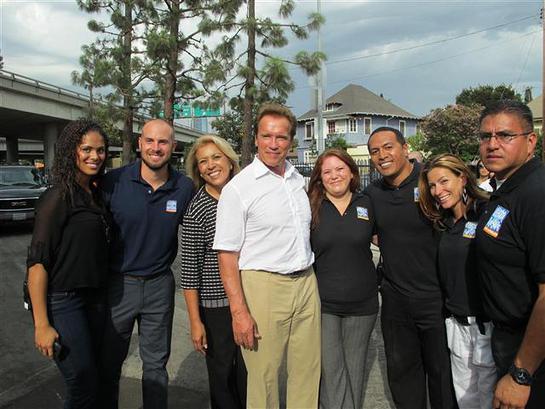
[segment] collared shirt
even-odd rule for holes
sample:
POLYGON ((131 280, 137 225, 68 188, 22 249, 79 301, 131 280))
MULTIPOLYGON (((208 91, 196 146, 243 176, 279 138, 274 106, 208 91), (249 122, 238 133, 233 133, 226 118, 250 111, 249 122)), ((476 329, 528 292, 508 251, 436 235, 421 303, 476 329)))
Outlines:
POLYGON ((134 163, 107 173, 101 185, 105 202, 112 214, 114 225, 114 234, 111 255, 110 269, 114 272, 139 276, 146 276, 168 271, 176 255, 178 227, 181 223, 186 209, 193 195, 193 186, 191 180, 173 169, 169 169, 169 179, 155 191, 140 175, 141 161, 139 160, 134 163))
POLYGON ((513 328, 519 328, 526 325, 536 300, 538 291, 538 283, 545 283, 545 168, 535 157, 523 165, 505 181, 501 185, 491 196, 490 201, 477 226, 476 239, 479 271, 481 275, 485 311, 494 323, 513 328))
POLYGON ((437 237, 430 222, 420 210, 418 202, 419 198, 418 179, 421 169, 419 164, 415 163, 409 176, 397 187, 387 184, 385 180, 379 180, 368 186, 364 193, 370 197, 375 221, 375 226, 379 241, 379 245, 384 261, 384 278, 392 287, 405 296, 420 298, 432 298, 441 296, 436 264, 437 254, 437 237))
POLYGON ((446 230, 441 232, 438 253, 439 278, 445 293, 445 306, 451 314, 458 316, 474 316, 487 320, 483 313, 482 300, 477 263, 475 240, 476 229, 479 216, 484 209, 485 202, 474 203, 471 208, 467 209, 466 216, 455 222, 452 218, 445 220, 446 230))
POLYGON ((304 179, 292 165, 286 161, 286 169, 283 177, 276 174, 269 169, 256 157, 253 162, 232 179, 223 189, 218 206, 216 230, 213 248, 217 250, 240 252, 239 261, 239 269, 261 270, 285 274, 305 269, 312 265, 314 257, 310 247, 310 228, 311 214, 309 202, 304 187, 304 179))
POLYGON ((325 197, 319 210, 319 224, 311 231, 311 241, 316 259, 314 265, 320 295, 322 312, 344 316, 365 315, 377 314, 379 308, 377 278, 370 245, 373 232, 373 217, 369 204, 369 198, 359 193, 353 193, 351 200, 344 213, 340 214, 334 204, 325 197))

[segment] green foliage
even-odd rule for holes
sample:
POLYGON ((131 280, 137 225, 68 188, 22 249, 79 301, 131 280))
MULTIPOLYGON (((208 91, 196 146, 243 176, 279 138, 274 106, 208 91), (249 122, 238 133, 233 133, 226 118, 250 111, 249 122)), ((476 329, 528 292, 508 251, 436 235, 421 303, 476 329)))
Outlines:
POLYGON ((232 112, 226 113, 222 117, 212 121, 211 125, 216 131, 218 135, 228 141, 236 152, 240 153, 242 144, 243 126, 243 122, 241 112, 234 110, 232 112))
POLYGON ((415 151, 426 152, 427 148, 425 135, 421 132, 419 132, 415 134, 406 138, 407 144, 409 145, 410 151, 415 151))
POLYGON ((419 137, 412 141, 416 144, 414 148, 421 151, 428 152, 434 155, 442 153, 451 153, 456 155, 467 161, 474 159, 478 154, 479 141, 476 137, 479 125, 478 120, 481 109, 481 107, 477 105, 466 106, 462 105, 450 105, 444 108, 439 108, 434 110, 425 117, 421 125, 423 136, 419 137))
POLYGON ((511 85, 506 85, 502 84, 497 86, 487 85, 483 85, 473 88, 467 88, 461 91, 456 98, 456 104, 459 104, 468 106, 474 104, 484 107, 490 102, 505 99, 517 100, 522 102, 522 96, 514 90, 511 85))
POLYGON ((345 150, 347 150, 349 146, 344 137, 340 136, 331 136, 326 139, 326 149, 329 148, 337 148, 345 150))

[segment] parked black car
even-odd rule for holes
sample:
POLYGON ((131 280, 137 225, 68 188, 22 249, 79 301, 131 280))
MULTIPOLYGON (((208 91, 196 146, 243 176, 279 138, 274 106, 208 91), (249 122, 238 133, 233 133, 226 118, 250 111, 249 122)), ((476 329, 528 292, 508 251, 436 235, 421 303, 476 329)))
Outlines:
POLYGON ((43 178, 38 170, 32 166, 6 165, 0 165, 0 223, 11 222, 22 222, 34 219, 34 215, 35 203, 46 188, 43 178))

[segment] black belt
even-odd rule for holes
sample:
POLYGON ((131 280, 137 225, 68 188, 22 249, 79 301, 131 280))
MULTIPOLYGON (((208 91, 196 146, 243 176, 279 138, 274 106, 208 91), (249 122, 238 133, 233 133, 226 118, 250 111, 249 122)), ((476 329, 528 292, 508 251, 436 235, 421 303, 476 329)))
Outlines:
POLYGON ((145 281, 151 280, 156 278, 162 275, 166 274, 165 270, 161 272, 156 273, 149 275, 139 275, 125 274, 126 277, 130 277, 131 278, 140 280, 145 281))
POLYGON ((308 268, 306 268, 306 269, 294 271, 295 272, 286 273, 270 272, 268 272, 272 274, 279 275, 289 277, 294 277, 299 276, 307 272, 308 270, 308 268))
MULTIPOLYGON (((451 316, 460 324, 464 326, 468 326, 472 324, 470 324, 467 316, 463 316, 452 314, 451 316)), ((486 331, 484 325, 485 322, 489 322, 489 320, 483 320, 482 318, 476 317, 476 322, 479 329, 479 331, 482 335, 486 335, 486 331)))

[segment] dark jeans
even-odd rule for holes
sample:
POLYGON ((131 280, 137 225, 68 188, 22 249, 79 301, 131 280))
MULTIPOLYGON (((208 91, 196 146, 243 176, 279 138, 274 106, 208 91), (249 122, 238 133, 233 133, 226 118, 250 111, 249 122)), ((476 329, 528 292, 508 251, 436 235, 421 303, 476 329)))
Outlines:
POLYGON ((51 324, 59 334, 59 341, 62 346, 62 353, 55 361, 64 379, 66 386, 66 399, 64 405, 65 409, 74 408, 96 408, 98 373, 96 364, 102 339, 105 313, 104 291, 92 289, 63 292, 50 293, 47 299, 48 313, 51 324))
POLYGON ((100 388, 101 408, 118 408, 119 382, 123 363, 127 356, 134 324, 138 323, 140 357, 143 363, 142 388, 144 409, 159 408, 166 409, 168 402, 168 375, 166 367, 170 354, 171 346, 172 324, 174 308, 174 281, 172 272, 169 271, 150 279, 137 278, 123 275, 116 275, 111 278, 108 289, 108 308, 104 337, 104 346, 100 361, 100 388))
POLYGON ((389 386, 397 409, 426 409, 427 403, 426 382, 428 387, 430 404, 432 409, 448 409, 457 407, 453 386, 443 313, 442 312, 443 303, 441 297, 421 299, 406 297, 395 290, 385 281, 381 288, 382 300, 381 322, 386 354, 389 386))
POLYGON ((246 370, 240 349, 234 341, 231 316, 229 307, 209 308, 200 307, 201 318, 205 327, 208 347, 206 357, 212 409, 241 409, 246 407, 246 395, 247 375, 246 370))
MULTIPOLYGON (((525 328, 513 329, 494 327, 491 341, 492 351, 498 375, 498 380, 506 374, 516 355, 524 337, 525 328)), ((541 365, 534 374, 534 380, 531 389, 529 400, 525 409, 541 409, 545 408, 545 361, 541 365)))

